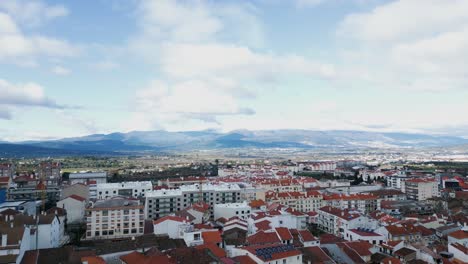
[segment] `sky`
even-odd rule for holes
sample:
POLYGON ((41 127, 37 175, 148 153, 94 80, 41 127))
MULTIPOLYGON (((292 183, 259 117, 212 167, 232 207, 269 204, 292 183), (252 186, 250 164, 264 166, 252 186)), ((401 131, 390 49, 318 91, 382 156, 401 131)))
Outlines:
POLYGON ((0 141, 42 140, 102 133, 154 130, 182 131, 212 129, 225 132, 240 129, 286 129, 392 131, 468 136, 468 1, 464 0, 149 0, 99 0, 93 1, 9 0, 0 2, 0 141))

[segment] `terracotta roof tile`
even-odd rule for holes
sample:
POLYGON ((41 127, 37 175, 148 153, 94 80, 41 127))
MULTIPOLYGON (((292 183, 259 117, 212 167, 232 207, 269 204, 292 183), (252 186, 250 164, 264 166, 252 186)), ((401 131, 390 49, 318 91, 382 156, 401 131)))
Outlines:
POLYGON ((277 243, 281 242, 276 232, 268 232, 260 231, 248 237, 247 238, 247 243, 251 245, 258 244, 266 244, 277 243))
POLYGON ((207 243, 221 243, 222 241, 221 235, 219 231, 215 230, 217 231, 208 231, 202 232, 202 237, 204 242, 207 243))
POLYGON ((277 227, 279 228, 275 228, 275 229, 281 240, 289 240, 293 239, 293 238, 288 228, 282 227, 277 227))

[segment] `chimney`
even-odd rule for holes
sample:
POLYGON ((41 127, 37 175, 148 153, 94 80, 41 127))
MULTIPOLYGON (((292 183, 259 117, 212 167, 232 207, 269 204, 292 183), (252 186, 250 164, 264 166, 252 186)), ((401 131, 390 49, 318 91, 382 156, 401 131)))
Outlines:
POLYGON ((2 234, 1 241, 1 245, 2 247, 6 247, 7 245, 7 234, 2 234))

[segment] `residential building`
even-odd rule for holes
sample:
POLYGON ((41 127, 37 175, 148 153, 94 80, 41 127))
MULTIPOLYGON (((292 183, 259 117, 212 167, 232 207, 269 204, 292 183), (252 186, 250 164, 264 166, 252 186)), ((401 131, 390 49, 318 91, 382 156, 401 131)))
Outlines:
POLYGON ((345 239, 349 241, 366 241, 370 243, 371 244, 381 244, 388 239, 381 234, 375 233, 372 229, 358 228, 354 229, 350 229, 346 230, 344 238, 345 239))
POLYGON ((144 206, 140 204, 140 201, 136 199, 117 196, 104 200, 99 200, 86 209, 86 220, 87 226, 86 235, 86 239, 109 239, 123 237, 132 237, 144 234, 143 233, 144 225, 144 206))
POLYGON ((181 217, 175 216, 166 216, 153 221, 154 230, 154 234, 159 235, 168 235, 172 239, 179 239, 183 238, 184 231, 191 228, 191 222, 186 219, 181 217))
POLYGON ((434 179, 410 179, 412 180, 407 180, 405 184, 407 198, 411 200, 423 201, 433 197, 438 197, 438 185, 436 180, 434 179))
POLYGON ((75 195, 71 195, 57 202, 57 207, 65 209, 67 212, 67 222, 71 224, 83 222, 85 219, 86 199, 82 197, 75 195))
POLYGON ((136 181, 134 182, 108 183, 98 183, 94 186, 90 186, 90 198, 103 199, 107 199, 112 197, 119 196, 131 197, 136 198, 145 197, 146 193, 151 192, 153 188, 151 181, 136 181))
POLYGON ((61 182, 62 182, 61 167, 61 163, 59 162, 41 162, 38 169, 37 170, 37 174, 40 180, 45 179, 44 185, 45 184, 48 186, 60 186, 61 182))
POLYGON ((343 209, 356 210, 364 214, 372 212, 376 210, 380 210, 381 206, 381 200, 378 196, 371 194, 352 194, 348 195, 336 194, 323 194, 323 206, 329 206, 338 208, 343 209))
POLYGON ((72 185, 66 186, 64 186, 61 192, 61 199, 64 199, 72 195, 74 195, 79 196, 85 198, 88 202, 90 193, 89 186, 81 183, 77 183, 72 185))
POLYGON ((381 234, 385 237, 385 241, 400 241, 417 242, 421 241, 421 233, 419 229, 415 228, 415 226, 411 224, 404 224, 406 225, 398 224, 393 225, 383 226, 375 230, 375 233, 381 234))
POLYGON ((32 244, 31 237, 31 231, 29 227, 25 226, 19 226, 1 225, 0 228, 1 239, 0 246, 0 263, 20 263, 26 251, 31 249, 32 244))
POLYGON ((235 203, 240 201, 240 187, 236 184, 203 184, 201 187, 198 183, 193 185, 183 185, 176 189, 164 189, 156 190, 146 193, 145 214, 146 218, 154 219, 169 215, 177 211, 183 210, 195 203, 202 201, 210 206, 211 217, 214 217, 213 209, 215 204, 235 203))
POLYGON ((12 179, 15 175, 16 171, 16 167, 15 166, 13 163, 0 163, 0 177, 8 177, 12 179))
POLYGON ((107 172, 82 172, 78 173, 70 173, 69 176, 69 183, 72 185, 78 183, 86 184, 90 181, 94 181, 98 184, 107 183, 107 172))
POLYGON ((323 206, 322 203, 323 197, 321 193, 317 191, 297 192, 298 191, 292 192, 279 192, 281 193, 271 191, 266 193, 266 201, 274 203, 278 203, 285 206, 292 208, 301 212, 305 212, 316 211, 323 206))
POLYGON ((319 209, 318 212, 317 225, 321 230, 326 232, 340 237, 344 237, 348 229, 357 229, 358 227, 362 228, 371 229, 375 229, 377 226, 377 221, 367 217, 365 217, 359 212, 347 209, 341 209, 334 207, 326 206, 319 209))
POLYGON ((243 203, 235 203, 215 204, 214 207, 214 218, 215 220, 223 217, 224 218, 228 219, 232 217, 238 217, 242 219, 247 219, 251 212, 251 208, 247 203, 245 200, 243 203))

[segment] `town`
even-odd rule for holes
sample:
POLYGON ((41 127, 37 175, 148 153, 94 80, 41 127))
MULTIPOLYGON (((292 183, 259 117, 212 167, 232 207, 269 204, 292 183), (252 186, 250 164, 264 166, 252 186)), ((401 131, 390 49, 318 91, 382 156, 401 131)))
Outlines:
POLYGON ((22 171, 25 161, 0 163, 1 202, 0 207, 1 234, 0 263, 123 263, 127 264, 156 263, 417 263, 466 263, 468 259, 468 186, 465 163, 443 164, 380 163, 355 160, 339 160, 327 161, 293 160, 253 162, 232 162, 225 160, 212 162, 218 173, 214 176, 202 171, 197 175, 161 177, 150 180, 112 181, 109 170, 66 172, 61 161, 47 160, 37 160, 27 163, 29 171, 22 171))

